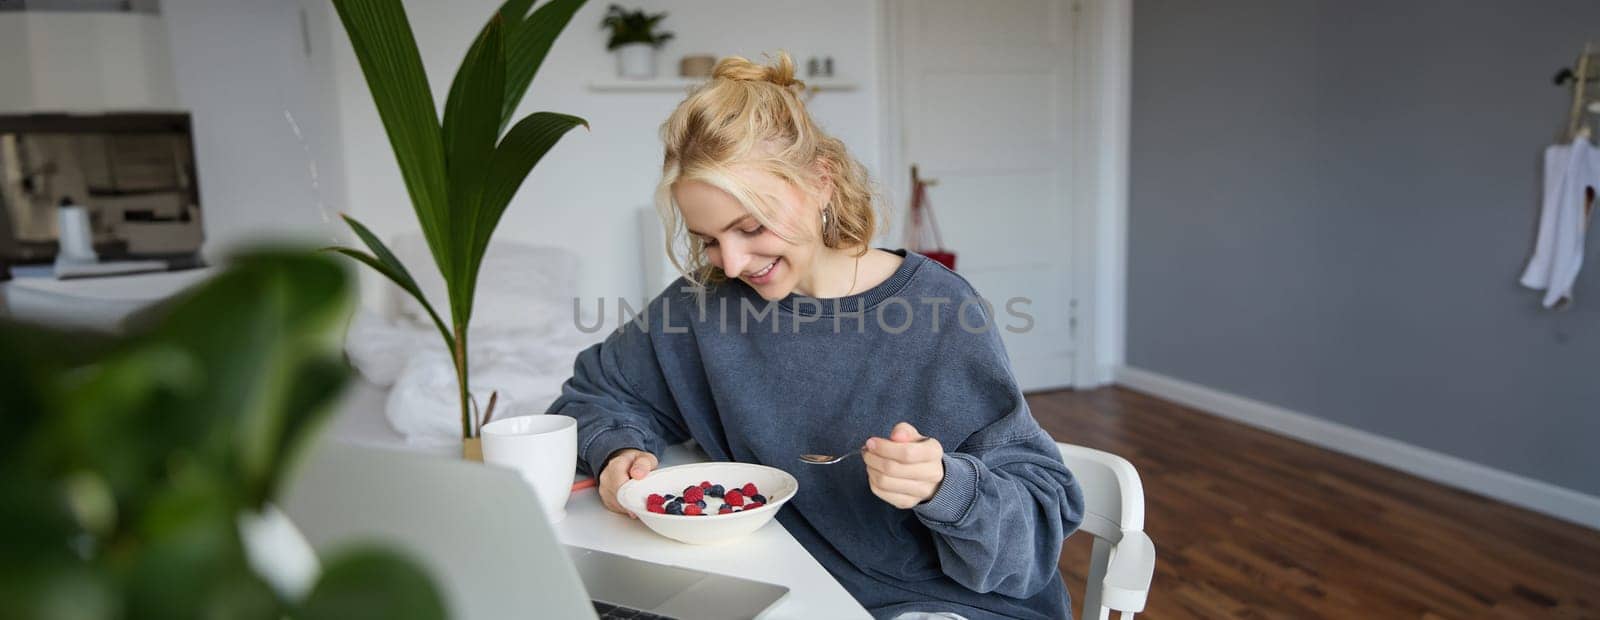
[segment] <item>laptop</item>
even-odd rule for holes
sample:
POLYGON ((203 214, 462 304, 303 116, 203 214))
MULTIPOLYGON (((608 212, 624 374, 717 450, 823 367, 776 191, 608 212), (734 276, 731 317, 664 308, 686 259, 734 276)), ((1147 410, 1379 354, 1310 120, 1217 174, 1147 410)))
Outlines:
POLYGON ((595 550, 562 545, 547 521, 532 488, 513 471, 440 456, 345 444, 325 439, 312 450, 279 504, 321 555, 352 543, 378 543, 401 549, 429 569, 452 617, 467 620, 513 618, 755 618, 787 594, 787 587, 650 562, 595 550))
POLYGON ((137 271, 161 271, 199 266, 205 229, 198 185, 192 121, 187 112, 122 112, 97 114, 27 113, 0 116, 0 184, 0 264, 49 266, 59 254, 61 232, 57 208, 65 203, 83 207, 90 215, 90 239, 100 263, 62 264, 55 276, 90 277, 137 271))

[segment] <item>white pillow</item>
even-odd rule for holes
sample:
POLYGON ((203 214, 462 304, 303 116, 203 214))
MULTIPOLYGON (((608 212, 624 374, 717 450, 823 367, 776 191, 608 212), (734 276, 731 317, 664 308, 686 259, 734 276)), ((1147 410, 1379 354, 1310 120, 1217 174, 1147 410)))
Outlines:
MULTIPOLYGON (((578 256, 568 250, 507 240, 491 241, 480 269, 472 317, 472 329, 531 331, 541 333, 560 326, 551 324, 557 320, 571 324, 572 304, 577 292, 577 280, 580 264, 578 256)), ((392 249, 416 280, 420 288, 443 320, 449 321, 449 305, 444 282, 421 233, 409 233, 394 240, 392 249)), ((432 327, 431 319, 416 300, 397 287, 390 286, 395 315, 415 324, 432 327)))

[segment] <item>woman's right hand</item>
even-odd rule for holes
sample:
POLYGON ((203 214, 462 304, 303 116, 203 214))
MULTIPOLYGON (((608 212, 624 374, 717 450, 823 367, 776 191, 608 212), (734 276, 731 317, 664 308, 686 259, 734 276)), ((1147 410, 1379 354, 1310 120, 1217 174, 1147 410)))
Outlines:
POLYGON ((617 499, 617 494, 621 485, 631 479, 642 479, 659 465, 655 455, 636 449, 622 449, 614 453, 608 460, 599 478, 599 494, 604 505, 608 510, 637 519, 635 514, 621 506, 617 499))

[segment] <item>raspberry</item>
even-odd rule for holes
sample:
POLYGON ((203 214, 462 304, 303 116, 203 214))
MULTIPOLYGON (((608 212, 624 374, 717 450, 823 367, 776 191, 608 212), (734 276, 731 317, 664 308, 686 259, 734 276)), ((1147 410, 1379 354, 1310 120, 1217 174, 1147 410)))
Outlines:
POLYGON ((720 484, 713 484, 709 481, 703 481, 696 485, 686 487, 680 496, 672 494, 650 494, 645 502, 648 512, 678 515, 704 515, 711 514, 706 498, 721 498, 722 502, 717 506, 715 514, 729 514, 763 507, 769 502, 768 498, 760 494, 755 483, 749 482, 737 487, 727 488, 720 484))

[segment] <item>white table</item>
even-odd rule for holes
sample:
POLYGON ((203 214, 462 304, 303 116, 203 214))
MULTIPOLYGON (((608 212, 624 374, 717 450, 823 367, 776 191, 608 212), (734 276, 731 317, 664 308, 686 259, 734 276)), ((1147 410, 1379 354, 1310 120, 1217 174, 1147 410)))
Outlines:
MULTIPOLYGON (((637 520, 605 510, 594 487, 576 492, 569 499, 566 518, 555 525, 555 531, 563 543, 661 563, 783 585, 791 592, 761 617, 769 619, 814 618, 871 618, 864 608, 775 520, 742 540, 725 545, 707 546, 686 545, 657 535, 637 520)), ((354 380, 329 431, 339 441, 382 447, 415 449, 390 427, 382 414, 387 391, 362 380, 354 380)), ((663 466, 704 460, 705 456, 692 446, 671 446, 662 457, 663 466)))
POLYGON ((128 318, 143 309, 175 295, 218 273, 217 268, 199 268, 187 270, 64 280, 42 277, 28 277, 0 283, 0 314, 21 320, 67 328, 85 328, 108 332, 120 332, 128 318))

